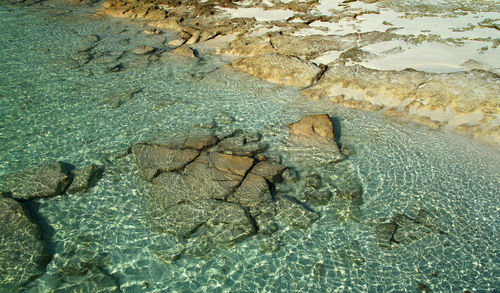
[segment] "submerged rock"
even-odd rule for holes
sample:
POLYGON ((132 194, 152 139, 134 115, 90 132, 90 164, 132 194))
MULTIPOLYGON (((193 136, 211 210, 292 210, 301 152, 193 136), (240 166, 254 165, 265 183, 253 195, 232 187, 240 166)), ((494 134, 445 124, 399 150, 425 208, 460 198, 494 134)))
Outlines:
POLYGON ((12 199, 0 196, 0 284, 2 284, 1 292, 16 292, 20 291, 21 287, 44 273, 45 266, 49 259, 45 246, 41 238, 41 232, 39 227, 31 221, 23 205, 12 199))
POLYGON ((49 197, 58 195, 64 192, 71 182, 71 177, 69 172, 62 163, 53 162, 19 171, 20 172, 4 175, 1 179, 0 186, 0 190, 8 193, 10 197, 19 200, 28 200, 38 198, 49 197))
POLYGON ((158 145, 153 145, 140 143, 133 146, 132 151, 139 169, 139 173, 145 180, 150 180, 161 172, 165 172, 182 169, 186 164, 194 160, 199 155, 198 151, 190 149, 174 149, 158 145))
POLYGON ((150 46, 149 46, 141 45, 143 46, 138 46, 133 49, 132 50, 131 52, 136 55, 142 55, 149 54, 155 51, 156 49, 150 46))
POLYGON ((403 214, 399 213, 395 215, 391 223, 384 223, 380 224, 375 227, 376 242, 378 246, 386 248, 391 246, 392 243, 403 245, 411 243, 425 238, 429 235, 433 233, 446 234, 445 229, 441 227, 439 218, 433 214, 423 209, 420 209, 415 219, 409 217, 403 214))
POLYGON ((293 199, 288 197, 283 196, 278 199, 277 204, 277 219, 281 220, 290 226, 295 227, 302 228, 306 228, 316 221, 320 216, 317 212, 311 210, 305 206, 293 199))
POLYGON ((173 53, 177 55, 192 58, 196 58, 197 56, 197 52, 193 49, 190 47, 185 46, 181 46, 177 48, 171 51, 173 53))
POLYGON ((99 178, 101 172, 101 168, 94 164, 92 164, 84 169, 80 169, 73 171, 73 176, 74 176, 73 180, 71 184, 68 188, 66 192, 69 193, 85 192, 100 179, 99 178))

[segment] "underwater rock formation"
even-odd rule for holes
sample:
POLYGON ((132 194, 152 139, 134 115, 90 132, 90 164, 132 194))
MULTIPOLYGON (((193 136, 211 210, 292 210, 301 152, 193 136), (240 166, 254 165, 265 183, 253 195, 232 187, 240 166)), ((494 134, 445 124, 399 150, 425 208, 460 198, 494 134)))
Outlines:
POLYGON ((404 245, 416 241, 423 239, 432 233, 446 234, 448 233, 444 227, 440 223, 439 217, 435 214, 424 209, 420 209, 415 218, 411 218, 403 214, 399 213, 394 216, 392 222, 379 224, 375 228, 376 242, 379 247, 387 248, 394 244, 404 245))
POLYGON ((33 280, 42 274, 49 259, 48 253, 42 240, 40 228, 29 218, 28 214, 23 205, 13 199, 4 197, 0 194, 0 282, 2 285, 1 292, 17 292, 19 288, 33 280))
POLYGON ((1 177, 0 186, 0 190, 10 197, 17 200, 32 200, 40 198, 46 198, 55 196, 66 192, 71 193, 84 192, 98 181, 102 169, 96 165, 91 165, 83 169, 70 171, 70 164, 55 162, 51 162, 25 169, 18 172, 7 174, 1 177))
POLYGON ((0 186, 0 190, 2 190, 9 193, 10 197, 20 200, 27 200, 31 199, 55 196, 64 192, 71 182, 71 177, 69 172, 65 166, 61 163, 53 162, 30 168, 14 173, 4 175, 1 179, 0 186))
POLYGON ((158 138, 153 141, 136 143, 132 149, 140 176, 151 183, 151 190, 145 195, 148 200, 146 213, 153 227, 159 231, 169 233, 187 241, 187 245, 194 246, 175 250, 176 256, 163 255, 161 259, 176 259, 181 253, 204 254, 199 249, 236 243, 256 233, 267 235, 275 233, 282 224, 301 229, 307 228, 321 216, 313 207, 329 204, 332 199, 342 206, 337 209, 354 209, 362 204, 362 187, 354 175, 342 168, 335 172, 326 170, 320 174, 308 174, 310 168, 317 168, 320 164, 310 159, 318 148, 329 154, 322 162, 328 168, 343 158, 334 140, 333 123, 327 114, 305 116, 300 121, 290 124, 290 140, 300 144, 302 148, 290 148, 289 155, 294 156, 294 151, 309 156, 300 174, 280 163, 280 158, 266 153, 268 148, 259 133, 248 133, 238 130, 227 136, 214 136, 215 129, 200 129, 192 133, 178 135, 168 139, 158 138))

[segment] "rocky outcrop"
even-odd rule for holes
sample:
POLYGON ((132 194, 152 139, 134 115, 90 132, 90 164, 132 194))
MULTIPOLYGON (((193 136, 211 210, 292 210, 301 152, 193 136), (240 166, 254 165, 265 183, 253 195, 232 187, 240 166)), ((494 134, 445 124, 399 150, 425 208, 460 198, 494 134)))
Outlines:
POLYGON ((306 228, 319 218, 319 214, 308 207, 306 203, 302 203, 282 193, 273 197, 274 188, 282 179, 281 175, 287 168, 279 163, 266 160, 265 155, 260 154, 268 148, 261 140, 261 135, 257 133, 247 133, 237 131, 220 141, 215 136, 191 134, 180 139, 173 138, 168 140, 161 139, 153 142, 135 144, 132 148, 140 173, 143 178, 151 181, 152 187, 147 196, 150 202, 147 212, 152 224, 160 230, 177 236, 184 239, 206 239, 210 243, 228 244, 237 242, 255 233, 270 234, 278 230, 278 223, 300 228, 306 228))
POLYGON ((405 245, 423 239, 433 233, 437 233, 446 235, 448 233, 446 228, 441 223, 437 215, 424 209, 420 209, 415 218, 411 218, 403 214, 399 213, 394 216, 392 222, 379 224, 375 227, 376 243, 379 247, 386 248, 391 247, 392 244, 405 245))
POLYGON ((232 62, 231 65, 235 68, 239 69, 258 78, 284 85, 300 87, 305 87, 309 86, 315 82, 322 70, 317 66, 312 63, 300 60, 296 58, 275 54, 270 55, 258 56, 253 57, 241 58, 232 62))
POLYGON ((19 172, 5 175, 1 178, 0 189, 9 193, 10 197, 20 200, 27 200, 31 199, 55 196, 64 192, 71 182, 72 178, 70 173, 62 163, 48 163, 42 165, 26 169, 19 172))
POLYGON ((22 286, 36 278, 44 272, 47 263, 49 259, 45 246, 41 238, 41 232, 39 227, 31 221, 23 205, 12 199, 0 196, 0 284, 2 284, 1 292, 18 292, 22 286))

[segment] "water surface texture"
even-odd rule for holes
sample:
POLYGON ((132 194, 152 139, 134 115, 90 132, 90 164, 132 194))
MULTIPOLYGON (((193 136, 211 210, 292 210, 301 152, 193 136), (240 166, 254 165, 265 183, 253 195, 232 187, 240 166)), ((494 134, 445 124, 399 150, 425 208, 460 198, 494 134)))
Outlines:
MULTIPOLYGON (((222 58, 206 56, 198 60, 172 56, 165 44, 169 34, 145 35, 141 26, 107 19, 94 19, 88 16, 93 10, 44 6, 44 8, 0 8, 0 176, 45 162, 64 161, 81 168, 93 162, 105 166, 104 175, 97 185, 85 194, 63 195, 30 203, 30 208, 37 213, 52 257, 45 274, 28 285, 25 292, 62 292, 70 286, 60 279, 59 274, 71 257, 98 259, 99 267, 125 292, 409 292, 433 290, 443 292, 493 292, 499 289, 499 247, 500 153, 496 149, 454 134, 391 121, 379 114, 346 109, 323 101, 304 101, 295 89, 262 82, 230 70, 222 58), (339 143, 354 149, 356 153, 340 164, 359 179, 363 188, 363 204, 353 211, 340 208, 333 202, 317 209, 323 216, 307 229, 295 229, 284 226, 270 236, 255 235, 234 246, 205 255, 184 255, 172 262, 163 258, 179 245, 178 239, 150 228, 146 215, 144 194, 149 187, 138 175, 132 156, 125 156, 131 144, 162 135, 186 132, 215 118, 226 130, 241 129, 261 132, 272 151, 282 152, 284 163, 300 168, 299 162, 285 153, 288 124, 308 114, 325 112, 334 118, 339 143), (438 225, 445 231, 405 244, 394 244, 387 248, 377 246, 374 231, 376 224, 388 222, 399 212, 413 218, 421 208, 440 216, 438 225), (130 51, 138 45, 149 45, 159 49, 152 55, 136 55, 130 51), (274 245, 272 250, 261 249, 266 245, 274 245)), ((75 276, 73 283, 83 282, 87 292, 95 292, 103 280, 75 276)), ((329 172, 319 165, 306 172, 329 172)), ((12 292, 12 288, 6 290, 0 283, 0 292, 12 292)))

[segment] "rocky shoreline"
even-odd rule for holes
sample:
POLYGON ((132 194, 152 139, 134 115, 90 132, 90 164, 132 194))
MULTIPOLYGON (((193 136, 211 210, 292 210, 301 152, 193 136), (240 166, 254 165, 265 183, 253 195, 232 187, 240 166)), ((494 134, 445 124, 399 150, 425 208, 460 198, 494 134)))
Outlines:
MULTIPOLYGON (((344 9, 327 15, 312 11, 322 5, 320 1, 270 1, 266 4, 255 1, 238 2, 213 0, 200 2, 196 1, 155 1, 111 0, 103 3, 97 15, 132 19, 155 29, 145 29, 149 33, 161 33, 161 29, 178 31, 178 38, 169 41, 167 46, 186 48, 181 51, 188 54, 192 50, 206 54, 215 54, 227 56, 232 67, 264 80, 283 85, 299 87, 303 95, 311 101, 325 99, 350 107, 381 111, 388 116, 407 121, 413 121, 436 129, 443 128, 466 134, 497 146, 500 142, 500 80, 496 69, 483 70, 484 66, 472 66, 471 70, 443 73, 419 71, 413 69, 397 70, 383 70, 367 68, 360 64, 364 60, 369 60, 373 54, 364 50, 363 46, 393 41, 405 43, 420 43, 429 41, 444 42, 454 42, 449 39, 440 39, 435 36, 409 35, 397 34, 397 29, 388 26, 385 32, 375 30, 341 35, 309 34, 301 35, 300 31, 316 29, 314 23, 332 23, 355 19, 359 16, 380 14, 387 1, 345 1, 339 4, 344 9), (329 52, 338 52, 338 58, 325 58, 329 52), (359 9, 359 3, 372 5, 359 9), (380 7, 373 9, 378 2, 380 7)), ((495 5, 486 3, 482 11, 495 11, 495 5)), ((436 13, 431 6, 427 11, 420 11, 423 15, 436 13)), ((496 50, 497 40, 489 38, 492 43, 491 48, 496 50)), ((487 28, 499 30, 494 23, 487 28)))

